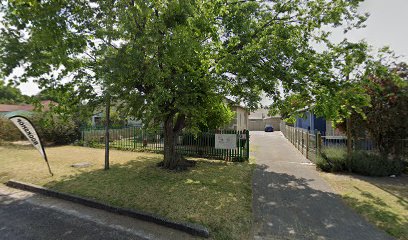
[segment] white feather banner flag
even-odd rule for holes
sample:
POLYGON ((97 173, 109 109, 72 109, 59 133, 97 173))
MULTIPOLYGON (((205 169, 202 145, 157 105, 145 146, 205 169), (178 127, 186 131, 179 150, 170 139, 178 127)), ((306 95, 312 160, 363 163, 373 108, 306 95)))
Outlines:
POLYGON ((50 174, 53 175, 48 162, 47 156, 42 144, 41 140, 36 131, 33 125, 27 118, 20 116, 13 116, 8 118, 11 120, 23 134, 31 143, 40 153, 43 157, 47 164, 50 174))

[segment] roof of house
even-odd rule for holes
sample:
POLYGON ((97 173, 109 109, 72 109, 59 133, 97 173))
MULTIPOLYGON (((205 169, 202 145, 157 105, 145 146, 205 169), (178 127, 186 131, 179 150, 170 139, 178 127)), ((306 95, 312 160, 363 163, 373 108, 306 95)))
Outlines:
POLYGON ((223 98, 225 99, 225 103, 229 104, 230 106, 244 108, 242 109, 246 109, 248 108, 235 101, 230 99, 227 97, 223 98))
MULTIPOLYGON (((30 104, 19 105, 7 104, 0 104, 0 112, 5 112, 24 111, 33 111, 35 108, 35 106, 30 104)), ((49 100, 45 100, 40 102, 43 107, 44 107, 43 110, 48 111, 50 108, 50 103, 57 104, 49 100)))
POLYGON ((29 105, 18 105, 4 104, 0 104, 0 112, 11 112, 20 110, 27 111, 31 111, 33 108, 33 106, 29 105))
POLYGON ((250 113, 249 118, 250 119, 262 119, 276 117, 281 117, 279 116, 270 116, 268 112, 270 111, 267 109, 261 108, 259 109, 258 109, 250 113))

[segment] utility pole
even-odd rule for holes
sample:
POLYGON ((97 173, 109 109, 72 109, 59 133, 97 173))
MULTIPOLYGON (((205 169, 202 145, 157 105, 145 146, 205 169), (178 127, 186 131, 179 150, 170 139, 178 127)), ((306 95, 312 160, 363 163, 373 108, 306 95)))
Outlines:
POLYGON ((104 169, 107 170, 109 169, 109 133, 110 115, 110 94, 107 89, 106 92, 106 105, 105 130, 105 165, 104 169))
MULTIPOLYGON (((105 88, 106 87, 105 91, 106 103, 106 110, 105 137, 105 161, 104 170, 109 170, 109 142, 110 138, 109 134, 110 120, 110 108, 111 100, 109 82, 105 82, 105 88)), ((111 20, 109 26, 108 24, 109 31, 108 40, 108 44, 111 45, 111 40, 112 42, 111 35, 113 30, 113 26, 111 20)), ((109 69, 109 79, 111 76, 111 72, 109 69)), ((113 6, 115 1, 112 1, 113 6)), ((105 81, 106 81, 106 75, 105 77, 105 81)), ((108 18, 110 17, 112 16, 108 16, 108 18)))
POLYGON ((349 160, 351 159, 352 149, 352 142, 351 125, 351 121, 349 116, 346 120, 346 124, 347 140, 347 156, 349 160))
MULTIPOLYGON (((351 125, 351 114, 350 112, 350 116, 347 117, 346 122, 346 126, 347 144, 347 157, 348 161, 351 161, 352 147, 352 142, 351 125)), ((348 73, 346 77, 347 82, 350 82, 350 73, 348 73)))

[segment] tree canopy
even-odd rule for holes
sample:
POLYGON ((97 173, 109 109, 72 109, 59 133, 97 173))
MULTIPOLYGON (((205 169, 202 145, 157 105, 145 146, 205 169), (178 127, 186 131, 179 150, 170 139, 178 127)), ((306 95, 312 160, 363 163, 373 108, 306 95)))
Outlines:
POLYGON ((350 117, 353 124, 352 128, 352 132, 355 138, 363 137, 367 136, 374 140, 381 153, 386 154, 392 153, 394 155, 403 154, 404 148, 404 142, 408 135, 408 81, 406 73, 406 63, 393 64, 388 66, 380 62, 375 62, 371 68, 370 74, 366 78, 361 81, 361 85, 370 99, 370 105, 366 106, 362 108, 363 114, 354 111, 350 117))
MULTIPOLYGON (((329 87, 326 76, 327 64, 325 55, 315 52, 312 42, 327 42, 328 33, 320 29, 324 26, 346 26, 345 30, 361 26, 367 16, 357 14, 357 7, 362 0, 338 0, 334 1, 316 0, 271 0, 267 1, 245 0, 214 0, 210 1, 190 0, 151 0, 147 1, 127 0, 104 1, 100 0, 82 1, 59 0, 54 1, 11 0, 2 2, 4 25, 1 29, 0 52, 0 68, 3 74, 9 76, 16 67, 26 68, 20 82, 34 77, 41 87, 50 87, 68 78, 78 91, 82 91, 85 98, 107 92, 114 99, 120 99, 131 114, 147 123, 162 122, 165 130, 165 167, 174 168, 178 161, 174 147, 176 134, 186 126, 200 126, 211 116, 209 110, 221 104, 225 97, 229 96, 251 108, 256 108, 263 90, 270 97, 279 98, 278 86, 282 86, 286 93, 295 92, 309 96, 318 94, 312 90, 317 86, 329 87)), ((218 119, 229 114, 218 114, 218 119)))
POLYGON ((0 80, 0 104, 14 104, 25 103, 27 102, 29 97, 25 95, 24 96, 18 88, 6 84, 4 81, 0 80))

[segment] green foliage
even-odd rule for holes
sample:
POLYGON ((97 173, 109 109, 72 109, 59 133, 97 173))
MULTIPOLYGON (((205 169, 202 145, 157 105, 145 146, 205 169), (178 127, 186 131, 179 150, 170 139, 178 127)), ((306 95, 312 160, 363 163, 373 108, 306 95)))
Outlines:
POLYGON ((306 92, 296 91, 286 93, 283 99, 278 99, 271 107, 274 111, 278 111, 288 118, 297 116, 299 110, 308 107, 318 116, 322 116, 336 123, 340 122, 347 118, 354 112, 363 115, 362 109, 370 104, 369 97, 360 83, 363 78, 368 74, 368 67, 372 61, 372 57, 368 54, 370 47, 364 42, 352 43, 345 40, 337 45, 328 43, 328 49, 315 59, 311 60, 316 65, 315 70, 318 73, 311 73, 310 77, 316 78, 317 82, 311 82, 306 92))
POLYGON ((19 89, 15 87, 8 85, 6 85, 4 81, 0 80, 0 104, 13 104, 24 103, 28 102, 29 98, 28 96, 23 95, 19 89))
POLYGON ((7 141, 16 141, 24 139, 24 138, 21 133, 15 125, 9 120, 0 116, 0 140, 7 141))
MULTIPOLYGON (((110 126, 115 127, 121 127, 125 126, 126 121, 126 117, 124 117, 119 113, 121 112, 116 111, 112 109, 111 108, 110 115, 110 126)), ((103 112, 101 123, 101 126, 98 127, 104 127, 106 123, 106 114, 107 113, 103 112)))
POLYGON ((206 114, 200 119, 195 119, 199 121, 197 124, 189 124, 192 126, 198 126, 198 128, 197 129, 191 128, 190 130, 194 132, 201 131, 203 132, 216 129, 221 128, 229 124, 233 118, 235 114, 227 105, 221 102, 222 103, 215 104, 207 110, 206 114))
POLYGON ((296 117, 299 117, 304 112, 299 112, 299 110, 304 109, 308 106, 310 105, 310 101, 308 101, 308 96, 297 93, 292 93, 282 100, 276 102, 272 105, 270 106, 269 113, 272 116, 278 114, 280 114, 285 121, 286 122, 292 124, 294 124, 296 120, 296 117))
MULTIPOLYGON (((24 81, 31 77, 35 78, 41 86, 48 88, 57 86, 68 75, 77 91, 82 91, 81 97, 89 100, 99 89, 126 105, 128 114, 147 123, 165 122, 167 144, 173 142, 171 138, 185 127, 198 128, 203 119, 210 119, 211 109, 218 106, 229 96, 253 109, 259 104, 261 91, 274 98, 279 96, 278 86, 282 84, 285 93, 294 92, 310 95, 310 85, 325 86, 329 91, 332 87, 325 74, 330 68, 327 63, 327 54, 319 54, 312 47, 312 41, 328 41, 328 34, 319 30, 323 27, 347 25, 346 30, 361 26, 367 16, 356 13, 361 0, 342 0, 332 1, 310 0, 276 1, 272 4, 264 1, 217 0, 211 1, 163 1, 159 0, 137 1, 120 0, 114 1, 72 1, 68 0, 40 2, 27 1, 7 1, 1 8, 5 27, 1 28, 0 51, 0 70, 8 77, 17 66, 26 66, 26 71, 20 79, 24 81)), ((228 114, 225 110, 222 114, 215 115, 217 125, 228 114)))
POLYGON ((382 49, 377 56, 370 56, 366 53, 369 49, 366 43, 351 43, 344 41, 338 45, 330 45, 331 49, 327 56, 329 68, 326 77, 321 79, 326 84, 320 85, 312 85, 310 96, 294 92, 287 94, 285 98, 278 101, 271 107, 271 111, 278 111, 288 120, 292 121, 299 116, 299 110, 307 106, 316 114, 332 121, 336 126, 346 131, 346 119, 351 119, 351 132, 355 138, 372 138, 382 154, 388 154, 401 155, 404 149, 400 145, 400 140, 408 138, 408 89, 408 68, 406 63, 396 63, 397 58, 387 49, 382 49))
MULTIPOLYGON (((47 113, 36 113, 26 117, 28 117, 31 120, 39 135, 44 142, 57 145, 61 145, 70 144, 79 139, 80 133, 78 126, 72 119, 68 119, 62 118, 55 114, 47 113)), ((6 141, 11 141, 26 140, 25 138, 10 120, 0 117, 0 139, 6 141)))
POLYGON ((94 95, 87 93, 91 89, 78 88, 72 83, 66 83, 45 89, 36 95, 32 97, 30 102, 35 106, 35 112, 50 115, 57 115, 62 121, 74 121, 77 126, 89 125, 93 114, 101 99, 94 95), (49 100, 53 101, 49 105, 46 113, 40 102, 44 100, 49 100), (91 98, 86 101, 83 100, 82 96, 87 96, 91 98))
POLYGON ((353 172, 364 175, 373 176, 383 176, 398 175, 402 173, 405 168, 405 163, 400 159, 387 157, 387 155, 383 155, 376 153, 372 153, 365 151, 357 151, 352 154, 350 163, 350 167, 353 172))
POLYGON ((34 115, 30 118, 37 130, 40 136, 44 142, 57 145, 64 145, 73 143, 80 138, 80 131, 78 125, 72 119, 68 119, 60 117, 54 114, 39 113, 34 115))
POLYGON ((340 172, 345 171, 348 169, 347 158, 347 153, 345 149, 343 148, 333 147, 329 147, 331 148, 324 148, 322 151, 321 155, 318 159, 317 157, 316 166, 323 171, 328 172, 340 172))
POLYGON ((329 147, 323 149, 321 154, 316 163, 317 168, 326 172, 343 172, 348 171, 363 175, 374 176, 383 176, 398 175, 402 173, 406 166, 403 160, 397 157, 393 157, 388 155, 382 155, 377 152, 363 151, 353 151, 349 159, 345 148, 329 147))
POLYGON ((362 84, 365 91, 369 96, 371 100, 371 105, 362 109, 364 116, 354 113, 351 118, 353 125, 352 132, 355 137, 361 137, 368 133, 368 137, 372 138, 383 154, 390 154, 399 155, 403 149, 399 144, 401 140, 408 138, 408 82, 404 77, 403 72, 399 70, 398 66, 402 66, 401 64, 396 66, 390 67, 385 66, 378 62, 371 67, 371 73, 362 84))

